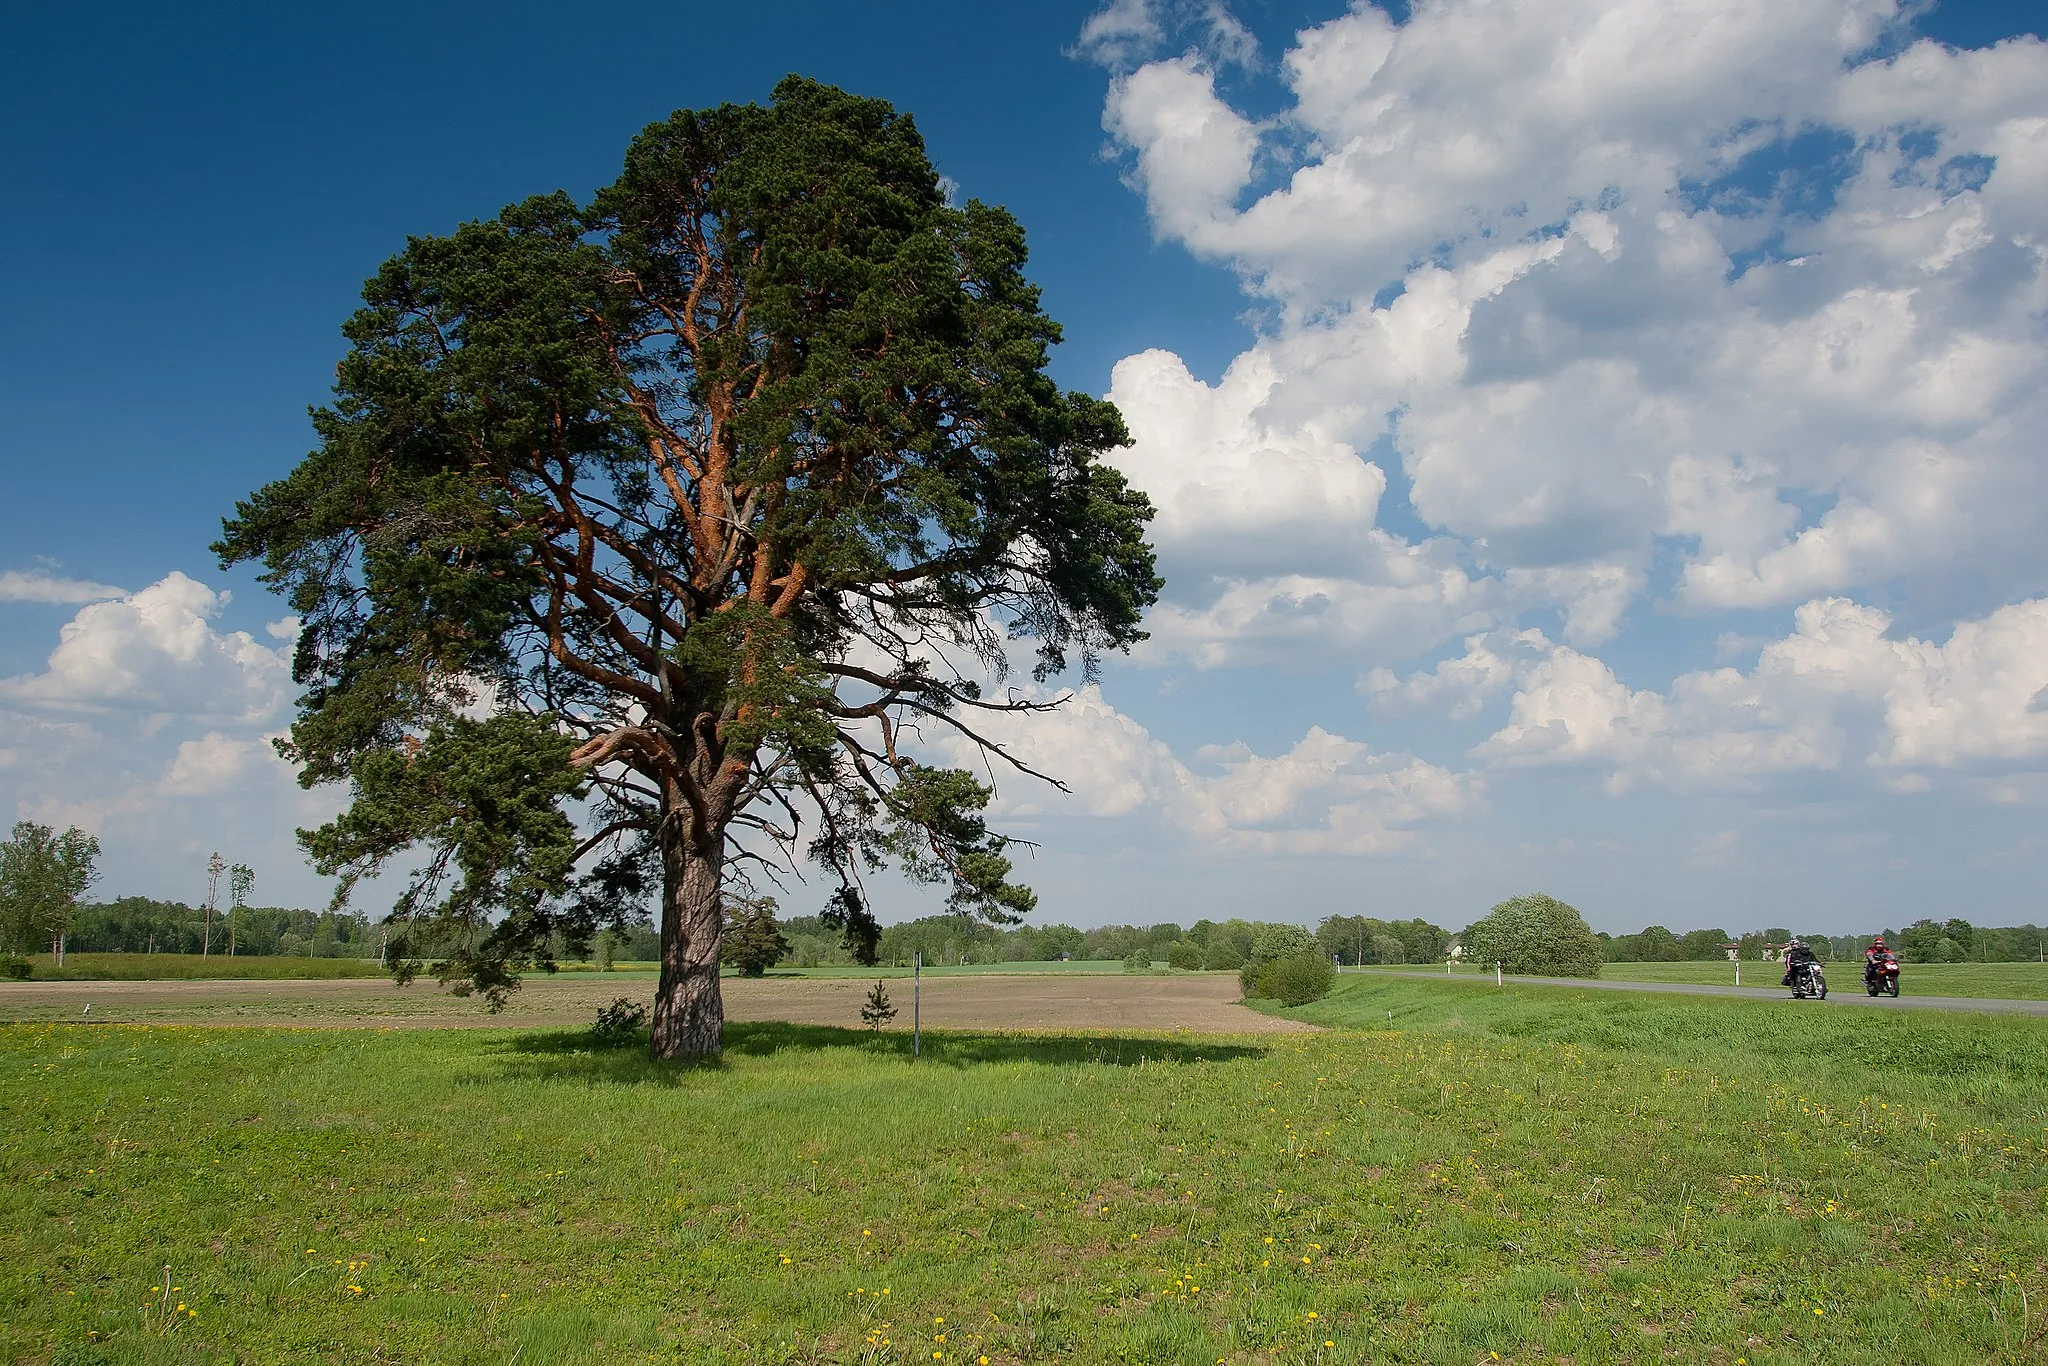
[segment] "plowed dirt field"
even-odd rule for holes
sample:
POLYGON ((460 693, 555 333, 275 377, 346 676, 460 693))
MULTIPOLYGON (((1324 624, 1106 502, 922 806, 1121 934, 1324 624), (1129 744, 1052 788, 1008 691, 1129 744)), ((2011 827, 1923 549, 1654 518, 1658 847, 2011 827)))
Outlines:
MULTIPOLYGON (((590 1023, 600 1007, 623 995, 651 1005, 655 982, 650 974, 567 973, 530 977, 501 1014, 487 1014, 478 1001, 455 996, 429 981, 402 988, 384 979, 291 981, 33 982, 0 984, 0 1020, 103 1021, 170 1024, 380 1028, 533 1027, 590 1023)), ((1270 1033, 1311 1027, 1259 1014, 1236 1003, 1240 994, 1236 974, 1135 975, 1036 973, 926 977, 922 987, 921 1022, 929 1028, 1181 1030, 1208 1033, 1270 1033)), ((771 977, 757 980, 726 978, 723 986, 728 1018, 859 1027, 859 1006, 872 983, 861 978, 817 979, 771 977)), ((887 987, 899 1013, 892 1027, 906 1030, 911 1023, 911 982, 892 978, 887 987)))

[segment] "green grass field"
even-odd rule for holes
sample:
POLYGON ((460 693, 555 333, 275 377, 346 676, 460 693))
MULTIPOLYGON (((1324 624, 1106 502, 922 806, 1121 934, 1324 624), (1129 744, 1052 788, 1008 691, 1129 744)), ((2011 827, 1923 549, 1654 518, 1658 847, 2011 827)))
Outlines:
MULTIPOLYGON (((1902 968, 1902 991, 1909 995, 2048 1000, 2048 963, 2009 962, 2005 963, 1907 964, 1902 968)), ((1604 964, 1601 977, 1606 980, 1719 985, 1734 985, 1735 964, 1722 960, 1706 961, 1604 964)), ((1743 962, 1741 984, 1747 987, 1775 987, 1780 980, 1782 965, 1763 962, 1743 962)), ((1861 962, 1826 963, 1831 991, 1861 990, 1861 962)), ((1491 970, 1460 963, 1452 976, 1491 979, 1491 970)), ((1390 969, 1402 973, 1444 973, 1443 963, 1390 969)))
POLYGON ((0 1358, 30 1362, 1220 1362, 1961 1362, 2043 1360, 2048 1300, 2048 1022, 1927 1012, 1822 1012, 1776 1003, 1433 982, 1359 974, 1301 1015, 1327 1032, 1252 1039, 935 1035, 912 1063, 906 1038, 799 1026, 735 1025, 721 1065, 667 1068, 566 1032, 373 1032, 21 1026, 0 1029, 0 1358))
POLYGON ((366 978, 386 975, 377 960, 212 954, 69 953, 62 968, 56 967, 47 953, 30 958, 34 980, 224 980, 366 978))

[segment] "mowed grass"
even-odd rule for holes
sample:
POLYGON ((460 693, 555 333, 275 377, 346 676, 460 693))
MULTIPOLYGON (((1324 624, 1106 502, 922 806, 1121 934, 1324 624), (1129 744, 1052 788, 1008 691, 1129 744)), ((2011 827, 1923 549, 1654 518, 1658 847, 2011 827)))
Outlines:
MULTIPOLYGON (((1902 967, 1902 991, 1905 995, 2048 1000, 2048 964, 2025 962, 1997 963, 1907 964, 1902 967)), ((1603 964, 1602 980, 1734 986, 1735 964, 1722 960, 1603 964)), ((1861 991, 1861 961, 1834 961, 1824 965, 1832 992, 1861 991)), ((1741 986, 1750 987, 1777 987, 1784 968, 1779 963, 1744 961, 1741 986)), ((1492 980, 1492 969, 1458 963, 1452 977, 1492 980)), ((1365 970, 1445 975, 1444 964, 1365 970)), ((1347 968, 1345 974, 1361 971, 1347 968)))
POLYGON ((31 957, 32 980, 230 980, 371 978, 387 974, 376 959, 328 958, 208 954, 84 953, 68 953, 61 968, 46 954, 31 957))
POLYGON ((1816 1010, 1775 1003, 1509 988, 1359 975, 1299 1015, 1336 1028, 1261 1040, 934 1034, 914 1063, 905 1037, 791 1026, 735 1026, 721 1065, 668 1068, 570 1033, 370 1033, 19 1025, 1 1030, 0 1357, 26 1361, 1018 1362, 1686 1361, 1733 1362, 2040 1360, 2048 1309, 2048 1023, 2018 1018, 1816 1010))

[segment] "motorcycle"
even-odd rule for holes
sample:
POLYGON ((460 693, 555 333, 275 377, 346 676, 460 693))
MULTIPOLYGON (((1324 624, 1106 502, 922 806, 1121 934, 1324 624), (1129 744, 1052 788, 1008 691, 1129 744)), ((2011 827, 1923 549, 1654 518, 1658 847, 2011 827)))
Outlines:
POLYGON ((1888 953, 1881 960, 1875 959, 1867 960, 1864 975, 1867 994, 1872 997, 1886 995, 1895 998, 1900 995, 1900 965, 1895 955, 1888 953))
POLYGON ((1785 982, 1791 989, 1793 999, 1827 999, 1828 988, 1821 965, 1816 961, 1808 961, 1793 965, 1788 971, 1785 982))

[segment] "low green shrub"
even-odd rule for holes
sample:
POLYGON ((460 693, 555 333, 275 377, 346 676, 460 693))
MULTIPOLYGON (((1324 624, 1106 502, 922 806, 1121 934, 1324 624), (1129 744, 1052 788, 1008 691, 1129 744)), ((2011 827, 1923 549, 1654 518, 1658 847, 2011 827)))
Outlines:
POLYGON ((1287 923, 1261 925, 1254 939, 1250 952, 1240 968, 1240 984, 1245 996, 1250 997, 1267 995, 1259 986, 1265 966, 1284 958, 1301 957, 1324 958, 1324 950, 1317 940, 1303 927, 1287 923))
POLYGON ((1167 962, 1172 969, 1188 971, 1201 970, 1206 962, 1202 946, 1191 941, 1181 940, 1173 944, 1169 950, 1167 962))
POLYGON ((33 975, 33 965, 28 959, 17 955, 0 955, 0 976, 15 980, 25 980, 33 975))
POLYGON ((600 1009, 590 1033, 599 1044, 618 1046, 638 1042, 641 1030, 647 1025, 647 1008, 631 998, 622 996, 600 1009))
POLYGON ((1144 974, 1152 971, 1152 961, 1149 949, 1139 948, 1131 951, 1123 960, 1123 972, 1134 974, 1144 974))
POLYGON ((1318 951, 1314 953, 1294 953, 1268 962, 1259 969, 1254 993, 1258 997, 1275 1000, 1287 1006, 1304 1005, 1327 996, 1334 983, 1335 973, 1332 962, 1318 951))

